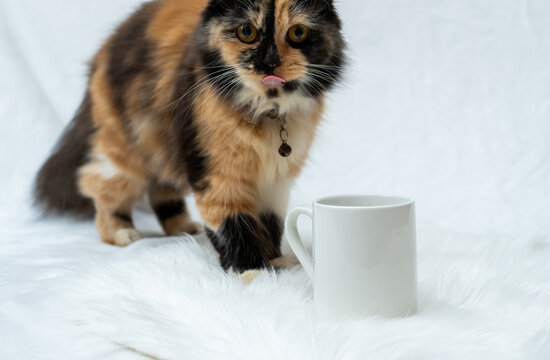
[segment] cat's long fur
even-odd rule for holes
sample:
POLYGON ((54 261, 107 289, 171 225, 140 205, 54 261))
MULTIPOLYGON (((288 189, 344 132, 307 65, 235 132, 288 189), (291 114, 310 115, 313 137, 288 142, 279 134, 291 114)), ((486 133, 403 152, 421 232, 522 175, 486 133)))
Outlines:
POLYGON ((325 94, 340 77, 343 61, 343 44, 338 17, 330 0, 156 0, 145 4, 118 28, 93 59, 88 90, 80 110, 37 177, 36 198, 49 211, 87 216, 95 213, 97 227, 104 242, 124 246, 142 237, 133 227, 131 210, 133 203, 147 192, 159 220, 168 235, 198 230, 186 211, 183 196, 192 191, 206 226, 207 232, 217 250, 224 268, 243 270, 262 267, 280 255, 280 242, 290 186, 301 171, 322 115, 325 94), (286 116, 293 155, 285 159, 279 155, 281 125, 276 114, 286 116), (258 42, 247 44, 237 38, 235 28, 250 22, 258 28, 258 42), (302 44, 291 43, 286 31, 297 23, 309 28, 309 38, 302 44), (270 73, 286 78, 284 88, 266 89, 261 80, 270 73))

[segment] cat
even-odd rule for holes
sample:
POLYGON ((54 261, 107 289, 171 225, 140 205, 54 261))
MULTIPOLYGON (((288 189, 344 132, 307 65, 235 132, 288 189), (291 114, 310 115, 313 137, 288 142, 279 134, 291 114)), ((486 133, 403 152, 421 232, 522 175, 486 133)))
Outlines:
POLYGON ((222 268, 239 272, 267 267, 271 260, 280 257, 284 218, 291 186, 303 167, 323 113, 326 94, 340 81, 345 65, 344 42, 340 19, 331 0, 156 0, 145 3, 119 27, 100 49, 91 62, 88 87, 82 104, 51 155, 36 176, 35 197, 46 213, 93 217, 103 242, 124 247, 144 236, 134 228, 131 209, 133 204, 147 194, 158 219, 167 235, 198 232, 202 229, 188 215, 184 197, 192 191, 204 222, 206 232, 219 255, 222 268))

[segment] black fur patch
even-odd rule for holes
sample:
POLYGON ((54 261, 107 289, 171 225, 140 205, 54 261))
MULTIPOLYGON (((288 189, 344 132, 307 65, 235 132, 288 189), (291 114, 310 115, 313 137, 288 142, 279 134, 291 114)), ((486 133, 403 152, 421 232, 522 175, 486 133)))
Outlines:
POLYGON ((275 88, 271 88, 267 90, 266 94, 269 99, 275 98, 279 96, 279 90, 275 88))
MULTIPOLYGON (((175 107, 172 114, 175 120, 172 140, 173 154, 175 161, 182 164, 182 169, 181 176, 185 176, 194 191, 204 191, 208 189, 209 185, 205 179, 208 171, 209 157, 208 151, 200 145, 198 137, 199 135, 197 126, 195 123, 195 112, 192 99, 200 89, 196 87, 197 83, 205 74, 196 72, 196 57, 189 57, 181 63, 179 73, 181 74, 177 79, 175 97, 172 102, 175 107)), ((190 47, 186 51, 200 56, 200 43, 192 43, 190 47)))
POLYGON ((252 269, 258 269, 267 267, 270 260, 277 257, 280 252, 278 245, 273 242, 273 238, 267 237, 267 231, 263 224, 250 215, 242 214, 227 217, 216 233, 207 228, 207 233, 219 255, 221 264, 224 269, 232 268, 236 271, 241 272, 252 269))
POLYGON ((283 88, 285 92, 292 92, 297 90, 299 86, 299 83, 296 81, 286 81, 283 88))
POLYGON ((116 32, 110 44, 109 49, 108 77, 110 82, 111 92, 115 106, 123 113, 126 108, 125 97, 126 92, 134 79, 139 75, 146 74, 149 80, 154 77, 154 72, 150 64, 152 45, 146 38, 147 29, 149 22, 152 18, 158 4, 154 3, 147 3, 137 11, 135 15, 125 22, 116 32))
POLYGON ((339 52, 331 57, 327 63, 320 65, 327 65, 327 67, 321 69, 312 66, 309 70, 310 75, 314 80, 310 81, 306 81, 304 87, 308 95, 315 98, 321 95, 332 88, 341 78, 345 62, 343 53, 339 52))
POLYGON ((184 200, 171 200, 173 201, 166 202, 159 204, 154 204, 154 210, 157 216, 161 221, 169 219, 182 214, 186 211, 186 206, 184 200))
POLYGON ((265 212, 260 215, 260 222, 262 223, 265 233, 266 238, 269 239, 272 245, 276 252, 273 256, 273 258, 280 257, 281 255, 280 249, 281 245, 281 241, 284 229, 283 221, 280 217, 275 214, 271 212, 265 212))
POLYGON ((268 6, 266 16, 264 20, 265 27, 261 33, 262 35, 261 40, 254 57, 252 58, 256 72, 260 74, 273 74, 275 67, 280 65, 281 61, 274 37, 275 35, 275 0, 268 0, 268 6))
POLYGON ((196 191, 204 191, 208 189, 209 185, 205 180, 208 168, 209 157, 204 149, 203 150, 199 144, 198 137, 198 131, 194 123, 191 115, 185 113, 176 118, 179 123, 178 135, 179 141, 177 157, 179 156, 184 166, 185 173, 192 188, 196 191))

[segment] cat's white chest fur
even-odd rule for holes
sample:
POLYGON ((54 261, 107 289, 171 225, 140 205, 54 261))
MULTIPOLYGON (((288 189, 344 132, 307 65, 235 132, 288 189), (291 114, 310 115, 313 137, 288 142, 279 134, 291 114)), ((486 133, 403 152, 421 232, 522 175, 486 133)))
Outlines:
POLYGON ((268 135, 268 140, 260 151, 262 159, 260 177, 258 185, 261 207, 274 211, 281 216, 285 215, 288 203, 288 198, 291 186, 306 160, 314 137, 317 125, 317 121, 312 118, 313 111, 310 107, 309 111, 296 111, 287 116, 288 143, 292 148, 292 154, 286 158, 279 154, 279 149, 282 144, 280 133, 281 127, 281 121, 275 120, 265 125, 268 135))

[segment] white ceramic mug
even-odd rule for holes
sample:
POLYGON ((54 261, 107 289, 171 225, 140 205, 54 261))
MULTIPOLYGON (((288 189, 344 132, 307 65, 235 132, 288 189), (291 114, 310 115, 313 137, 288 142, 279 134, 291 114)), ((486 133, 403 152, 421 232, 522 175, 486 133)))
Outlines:
POLYGON ((400 317, 411 315, 417 311, 417 283, 415 205, 413 201, 401 197, 360 195, 362 196, 338 196, 321 199, 313 202, 313 211, 306 207, 298 207, 290 212, 286 220, 287 238, 296 255, 313 282, 315 311, 320 318, 328 320, 340 320, 365 316, 400 317), (297 220, 301 214, 309 215, 313 222, 313 257, 309 254, 298 233, 297 220))

